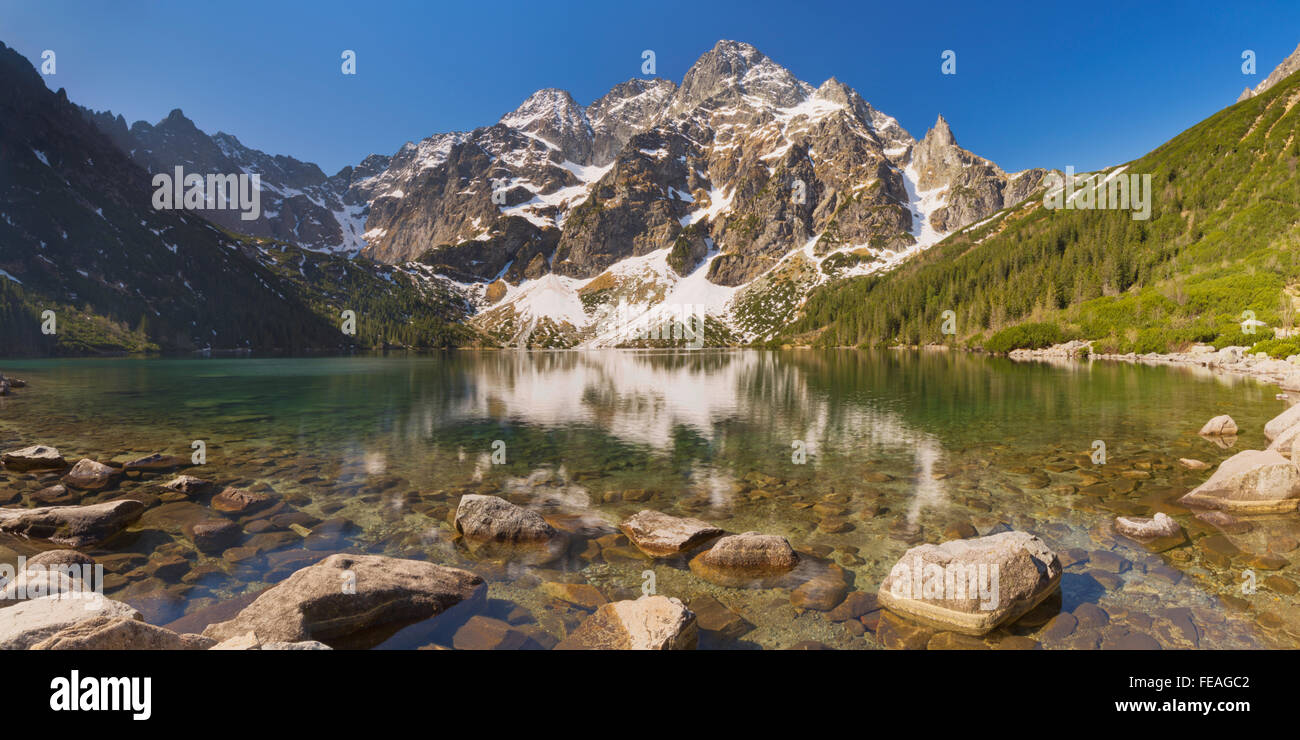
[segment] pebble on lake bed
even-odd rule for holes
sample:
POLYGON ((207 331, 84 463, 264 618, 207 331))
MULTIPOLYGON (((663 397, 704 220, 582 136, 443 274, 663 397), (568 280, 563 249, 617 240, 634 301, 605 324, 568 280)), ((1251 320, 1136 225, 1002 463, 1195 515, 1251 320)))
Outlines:
POLYGON ((1163 513, 1157 513, 1153 518, 1135 517, 1116 517, 1115 522, 1115 529, 1121 534, 1137 540, 1150 540, 1168 537, 1176 537, 1182 533, 1182 527, 1170 517, 1163 513))

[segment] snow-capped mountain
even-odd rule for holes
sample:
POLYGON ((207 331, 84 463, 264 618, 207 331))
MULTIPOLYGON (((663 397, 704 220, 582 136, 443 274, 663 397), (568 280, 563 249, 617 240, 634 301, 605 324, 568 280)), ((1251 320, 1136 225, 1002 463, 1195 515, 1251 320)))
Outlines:
POLYGON ((620 344, 630 324, 653 322, 664 305, 704 306, 711 321, 711 342, 760 341, 791 319, 813 287, 828 280, 889 269, 951 233, 1019 201, 1040 185, 1044 170, 1008 175, 991 162, 960 148, 942 116, 920 142, 850 87, 833 78, 813 87, 745 42, 721 41, 697 60, 678 85, 663 79, 630 79, 584 108, 562 89, 540 89, 494 124, 470 131, 437 134, 328 177, 313 165, 248 149, 226 133, 207 137, 177 111, 156 126, 87 114, 150 172, 169 171, 178 164, 206 171, 260 172, 271 199, 252 226, 232 215, 221 226, 317 249, 340 250, 453 280, 480 311, 473 323, 503 345, 556 346, 620 344))

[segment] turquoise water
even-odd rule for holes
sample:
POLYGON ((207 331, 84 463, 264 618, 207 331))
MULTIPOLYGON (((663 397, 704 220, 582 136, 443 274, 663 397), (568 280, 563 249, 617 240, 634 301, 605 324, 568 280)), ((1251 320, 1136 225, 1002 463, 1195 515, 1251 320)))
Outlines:
MULTIPOLYGON (((123 460, 157 451, 189 456, 193 441, 203 440, 207 463, 184 472, 228 484, 262 487, 308 517, 348 519, 354 525, 336 549, 418 557, 469 568, 489 578, 493 614, 523 609, 540 642, 564 636, 587 612, 553 597, 552 582, 593 584, 609 599, 639 596, 643 570, 656 571, 658 592, 690 601, 710 596, 753 625, 740 637, 705 636, 708 647, 780 648, 811 640, 839 648, 879 648, 876 635, 792 606, 787 589, 727 589, 700 580, 681 564, 640 562, 614 526, 643 507, 699 517, 734 532, 754 530, 783 535, 797 548, 840 566, 856 590, 872 592, 910 542, 949 540, 952 529, 1008 526, 1037 534, 1062 553, 1117 552, 1128 562, 1115 574, 1086 559, 1067 567, 1057 611, 1100 605, 1110 621, 1063 636, 1043 626, 1051 614, 1035 614, 988 637, 983 643, 1089 648, 1141 633, 1168 647, 1295 646, 1300 635, 1292 565, 1256 574, 1273 584, 1243 595, 1242 575, 1262 553, 1286 554, 1297 532, 1287 517, 1261 521, 1247 534, 1223 535, 1172 502, 1207 476, 1177 465, 1182 456, 1216 463, 1239 449, 1264 447, 1263 424, 1285 407, 1272 386, 1176 369, 1100 363, 1055 366, 944 352, 762 351, 494 353, 297 359, 136 359, 7 361, 0 369, 31 384, 0 403, 0 449, 52 444, 71 459, 123 460), (447 520, 461 494, 494 493, 538 509, 581 534, 569 558, 544 568, 479 561, 456 542, 447 520), (1108 526, 1115 514, 1149 514, 1165 510, 1187 528, 1190 542, 1160 554, 1113 537, 1108 526), (1232 449, 1222 449, 1194 434, 1205 419, 1229 412, 1243 431, 1232 449), (1191 615, 1193 638, 1168 627, 1191 615), (1095 440, 1105 445, 1105 465, 1091 461, 1095 440)), ((281 529, 251 533, 253 558, 197 554, 180 529, 202 513, 202 503, 165 500, 150 508, 129 534, 90 552, 96 556, 128 553, 109 591, 160 624, 266 586, 305 553, 302 541, 281 529)), ((83 499, 85 504, 135 490, 152 492, 171 475, 146 476, 83 499)), ((49 481, 0 472, 0 488, 29 496, 49 481)), ((38 550, 38 544, 0 538, 0 559, 38 550)))

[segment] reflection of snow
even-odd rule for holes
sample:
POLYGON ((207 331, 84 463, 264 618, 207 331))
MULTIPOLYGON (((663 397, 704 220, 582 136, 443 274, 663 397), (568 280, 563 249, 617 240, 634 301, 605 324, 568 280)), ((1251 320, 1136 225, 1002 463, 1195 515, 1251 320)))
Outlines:
POLYGON ((716 440, 722 425, 739 420, 769 430, 773 437, 783 437, 780 454, 788 457, 792 440, 801 440, 810 460, 824 450, 850 451, 931 449, 938 456, 938 443, 925 432, 910 425, 897 412, 865 402, 830 402, 821 391, 809 388, 806 373, 798 367, 757 352, 680 351, 676 352, 600 350, 579 352, 501 353, 487 356, 469 366, 470 376, 462 394, 451 403, 450 416, 462 419, 489 419, 556 428, 577 424, 594 425, 618 439, 665 451, 674 445, 674 431, 684 427, 712 442, 716 440))
POLYGON ((908 510, 908 521, 915 522, 922 508, 942 505, 945 500, 945 491, 942 483, 933 479, 934 463, 940 458, 940 450, 937 443, 928 438, 920 441, 916 449, 916 459, 919 470, 915 493, 908 510))

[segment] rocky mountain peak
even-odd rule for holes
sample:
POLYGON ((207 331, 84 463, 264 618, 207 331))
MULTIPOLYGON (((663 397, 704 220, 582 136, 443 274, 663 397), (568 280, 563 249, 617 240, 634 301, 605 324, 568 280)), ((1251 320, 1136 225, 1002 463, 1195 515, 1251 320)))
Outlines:
POLYGON ((685 75, 673 107, 675 111, 691 110, 704 102, 715 98, 732 101, 748 96, 756 97, 775 107, 781 108, 793 106, 807 98, 813 91, 812 87, 798 79, 788 70, 774 62, 752 45, 741 42, 722 40, 697 60, 685 75))
POLYGON ((858 101, 862 100, 858 93, 835 77, 830 77, 815 92, 815 97, 831 102, 852 107, 858 101))
POLYGON ((617 85, 608 93, 592 103, 585 111, 593 131, 592 164, 602 166, 613 160, 620 150, 633 135, 649 129, 662 115, 667 105, 677 90, 677 85, 670 80, 634 78, 617 85))
POLYGON ((1237 103, 1248 98, 1259 95, 1300 69, 1300 45, 1272 71, 1269 76, 1252 90, 1247 87, 1237 99, 1237 103))
POLYGON ((955 138, 948 123, 941 113, 939 114, 935 124, 927 133, 922 142, 928 142, 932 146, 956 146, 955 138))
POLYGON ((592 130, 585 111, 567 91, 554 88, 545 88, 533 93, 517 108, 500 119, 501 124, 525 133, 562 152, 567 159, 579 163, 586 163, 590 157, 592 130))

